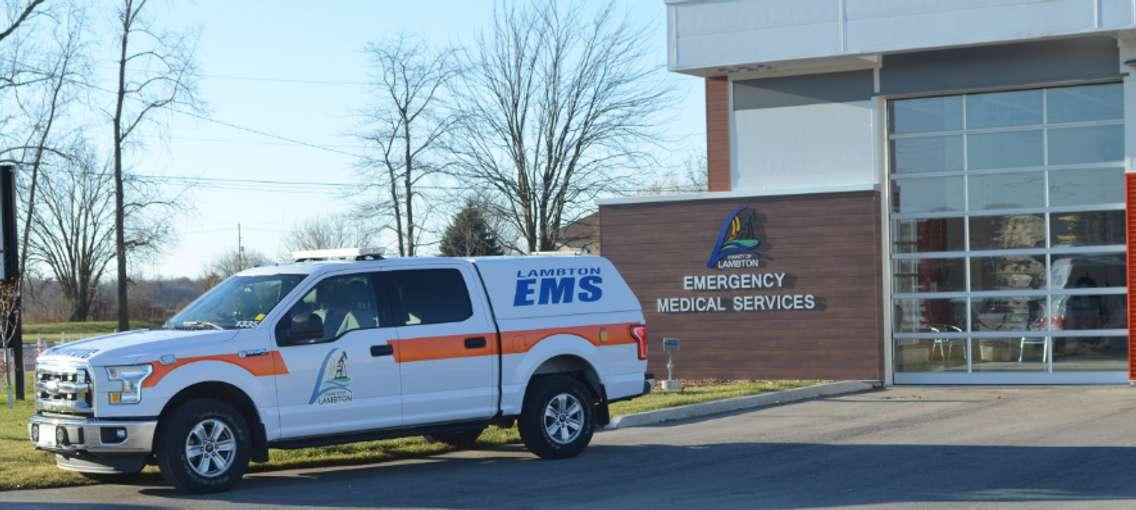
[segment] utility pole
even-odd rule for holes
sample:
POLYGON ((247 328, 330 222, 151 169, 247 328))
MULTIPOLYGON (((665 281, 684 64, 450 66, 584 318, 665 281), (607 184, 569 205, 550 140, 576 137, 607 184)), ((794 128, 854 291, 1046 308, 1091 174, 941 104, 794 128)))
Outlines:
POLYGON ((243 246, 241 225, 238 221, 237 227, 238 239, 237 262, 238 262, 237 267, 238 272, 244 269, 243 264, 243 246))

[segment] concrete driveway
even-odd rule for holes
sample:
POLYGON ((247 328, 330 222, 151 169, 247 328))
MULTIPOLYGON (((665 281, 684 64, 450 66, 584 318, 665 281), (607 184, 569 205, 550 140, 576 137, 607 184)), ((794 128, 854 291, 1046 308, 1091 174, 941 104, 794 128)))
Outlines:
POLYGON ((0 506, 7 508, 233 508, 294 507, 347 508, 373 507, 510 508, 695 508, 910 507, 1131 508, 1136 506, 1136 388, 1116 387, 896 388, 660 427, 618 430, 597 435, 592 447, 577 459, 539 462, 517 447, 449 454, 423 460, 327 469, 308 469, 250 476, 232 492, 200 497, 181 496, 160 485, 116 485, 0 493, 0 506))

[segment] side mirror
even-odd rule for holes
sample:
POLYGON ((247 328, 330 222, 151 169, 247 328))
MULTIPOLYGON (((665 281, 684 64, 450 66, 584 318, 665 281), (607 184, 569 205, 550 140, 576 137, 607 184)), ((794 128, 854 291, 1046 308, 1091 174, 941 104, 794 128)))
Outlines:
POLYGON ((278 340, 285 344, 291 345, 305 343, 321 339, 324 335, 323 322, 318 315, 312 314, 293 316, 287 315, 280 321, 276 332, 278 340))

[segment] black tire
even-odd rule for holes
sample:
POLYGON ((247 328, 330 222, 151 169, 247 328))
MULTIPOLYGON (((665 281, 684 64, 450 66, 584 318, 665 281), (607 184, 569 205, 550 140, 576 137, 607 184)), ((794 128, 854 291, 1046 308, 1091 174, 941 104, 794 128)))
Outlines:
POLYGON ((444 432, 428 434, 424 436, 428 443, 438 443, 445 444, 455 449, 462 450, 466 450, 475 448, 477 440, 486 428, 484 427, 465 430, 449 432, 444 432))
MULTIPOLYGON (((188 401, 180 405, 163 418, 156 443, 158 464, 163 477, 180 491, 191 493, 208 493, 228 490, 240 481, 248 466, 251 450, 251 435, 245 419, 232 405, 219 400, 202 398, 188 401), (206 476, 198 473, 190 464, 187 453, 187 441, 198 424, 212 424, 211 420, 222 423, 230 432, 220 438, 231 437, 235 447, 227 467, 223 470, 212 461, 205 461, 206 471, 216 467, 219 472, 206 476)), ((220 449, 216 449, 217 455, 223 455, 220 449)), ((203 429, 210 433, 213 428, 203 429)))
POLYGON ((523 442, 529 451, 544 459, 562 459, 576 456, 589 444, 594 431, 593 398, 582 382, 575 378, 564 375, 547 375, 534 378, 526 394, 521 415, 518 420, 518 427, 523 442), (570 410, 573 398, 580 407, 578 429, 555 428, 557 424, 564 424, 567 420, 546 417, 546 409, 556 405, 552 402, 562 396, 566 398, 570 410), (550 426, 560 431, 555 439, 550 432, 550 426))

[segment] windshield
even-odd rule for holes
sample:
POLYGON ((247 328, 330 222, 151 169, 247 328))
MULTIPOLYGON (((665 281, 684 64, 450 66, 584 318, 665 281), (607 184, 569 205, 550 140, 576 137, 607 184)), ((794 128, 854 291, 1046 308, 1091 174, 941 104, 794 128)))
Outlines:
POLYGON ((293 273, 257 276, 232 276, 210 290, 164 324, 162 329, 232 329, 256 327, 279 301, 301 281, 307 276, 293 273))

